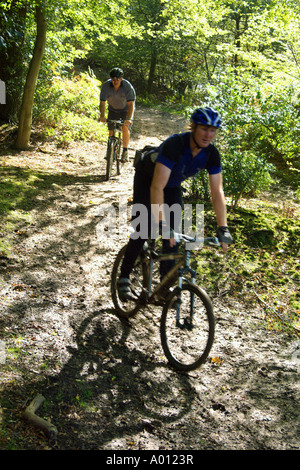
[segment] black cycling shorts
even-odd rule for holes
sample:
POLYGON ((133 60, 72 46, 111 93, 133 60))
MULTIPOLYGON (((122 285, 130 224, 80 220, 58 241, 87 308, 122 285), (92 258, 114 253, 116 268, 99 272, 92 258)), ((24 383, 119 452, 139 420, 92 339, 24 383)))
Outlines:
MULTIPOLYGON (((108 120, 120 120, 125 121, 127 116, 127 110, 109 110, 108 113, 108 120)), ((113 129, 113 124, 108 123, 108 129, 111 130, 113 129)), ((130 124, 129 129, 131 129, 131 125, 133 124, 130 124)))

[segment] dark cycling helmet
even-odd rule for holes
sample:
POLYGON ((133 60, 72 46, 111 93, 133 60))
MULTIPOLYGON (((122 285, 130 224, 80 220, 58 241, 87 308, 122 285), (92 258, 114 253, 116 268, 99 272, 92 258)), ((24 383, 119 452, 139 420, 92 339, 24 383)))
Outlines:
POLYGON ((217 111, 213 110, 212 108, 206 107, 204 108, 199 108, 195 110, 191 116, 191 120, 196 124, 202 124, 215 127, 218 128, 220 127, 222 122, 220 116, 217 111))
POLYGON ((119 78, 123 77, 123 73, 124 74, 122 69, 118 68, 113 68, 110 72, 110 77, 113 78, 119 78))

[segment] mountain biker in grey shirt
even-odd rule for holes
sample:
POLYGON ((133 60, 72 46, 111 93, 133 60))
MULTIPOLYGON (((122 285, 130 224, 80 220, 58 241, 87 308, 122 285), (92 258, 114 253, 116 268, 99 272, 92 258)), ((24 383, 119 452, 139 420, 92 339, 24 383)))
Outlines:
MULTIPOLYGON (((108 120, 124 120, 124 125, 122 126, 123 142, 123 150, 122 161, 128 161, 128 149, 130 138, 130 131, 134 115, 136 95, 135 90, 129 81, 123 78, 123 70, 119 68, 113 68, 110 73, 110 79, 108 80, 102 85, 100 95, 100 122, 106 122, 105 114, 106 102, 108 103, 108 120)), ((112 135, 111 126, 108 124, 110 135, 112 135)))

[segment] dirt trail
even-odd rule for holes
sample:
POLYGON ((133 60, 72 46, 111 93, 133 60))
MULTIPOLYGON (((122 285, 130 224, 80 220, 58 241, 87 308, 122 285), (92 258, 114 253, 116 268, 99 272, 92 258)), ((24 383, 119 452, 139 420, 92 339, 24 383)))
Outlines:
MULTIPOLYGON (((36 208, 32 213, 32 223, 19 236, 16 259, 3 262, 0 268, 0 314, 1 338, 9 348, 18 347, 15 360, 9 356, 5 365, 1 365, 0 391, 3 398, 0 418, 7 431, 20 437, 23 449, 46 449, 50 446, 40 432, 28 427, 20 418, 25 404, 41 392, 47 400, 46 414, 59 430, 56 449, 145 450, 242 450, 269 449, 286 450, 299 448, 299 364, 292 355, 294 341, 285 335, 267 330, 263 321, 264 315, 260 305, 250 311, 232 298, 215 298, 216 338, 208 361, 202 368, 191 373, 177 373, 168 366, 160 347, 158 319, 152 318, 149 310, 128 321, 121 321, 114 313, 109 287, 112 261, 127 237, 112 231, 99 234, 102 208, 131 198, 133 170, 130 164, 121 176, 105 183, 104 144, 85 143, 58 150, 49 144, 43 146, 44 153, 33 149, 17 154, 5 155, 6 166, 25 168, 29 165, 39 171, 55 172, 58 178, 38 199, 36 208), (81 164, 74 163, 74 156, 80 159, 81 164)), ((185 120, 138 108, 131 143, 132 148, 142 147, 146 143, 154 143, 185 127, 185 120)))

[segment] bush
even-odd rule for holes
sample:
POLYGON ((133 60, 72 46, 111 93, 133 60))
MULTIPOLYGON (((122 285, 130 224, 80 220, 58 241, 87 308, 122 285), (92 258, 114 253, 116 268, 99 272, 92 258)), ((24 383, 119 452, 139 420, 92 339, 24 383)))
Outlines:
POLYGON ((107 128, 98 122, 99 112, 99 106, 100 82, 94 77, 83 73, 80 75, 75 75, 71 78, 54 77, 50 88, 39 89, 38 100, 37 99, 39 113, 35 112, 35 121, 44 123, 45 135, 51 135, 58 133, 58 139, 62 145, 67 145, 75 140, 106 140, 107 136, 107 128))
MULTIPOLYGON (((230 195, 234 206, 238 204, 240 198, 248 194, 255 194, 263 189, 267 189, 272 181, 271 172, 283 168, 288 175, 288 182, 297 187, 299 183, 300 168, 297 162, 300 149, 300 143, 299 120, 300 114, 299 95, 291 83, 283 83, 277 87, 267 83, 260 83, 257 78, 224 76, 221 73, 217 86, 207 85, 205 99, 203 89, 201 104, 211 106, 219 111, 223 119, 223 125, 216 142, 218 147, 221 151, 224 171, 224 183, 226 195, 230 195)), ((199 192, 199 183, 200 179, 193 189, 199 192)))
POLYGON ((273 181, 270 175, 274 165, 269 164, 264 157, 257 157, 253 152, 249 151, 240 152, 235 151, 231 153, 223 155, 222 164, 223 168, 224 190, 226 196, 231 197, 231 206, 236 207, 241 197, 248 195, 255 195, 262 190, 267 189, 273 181))

